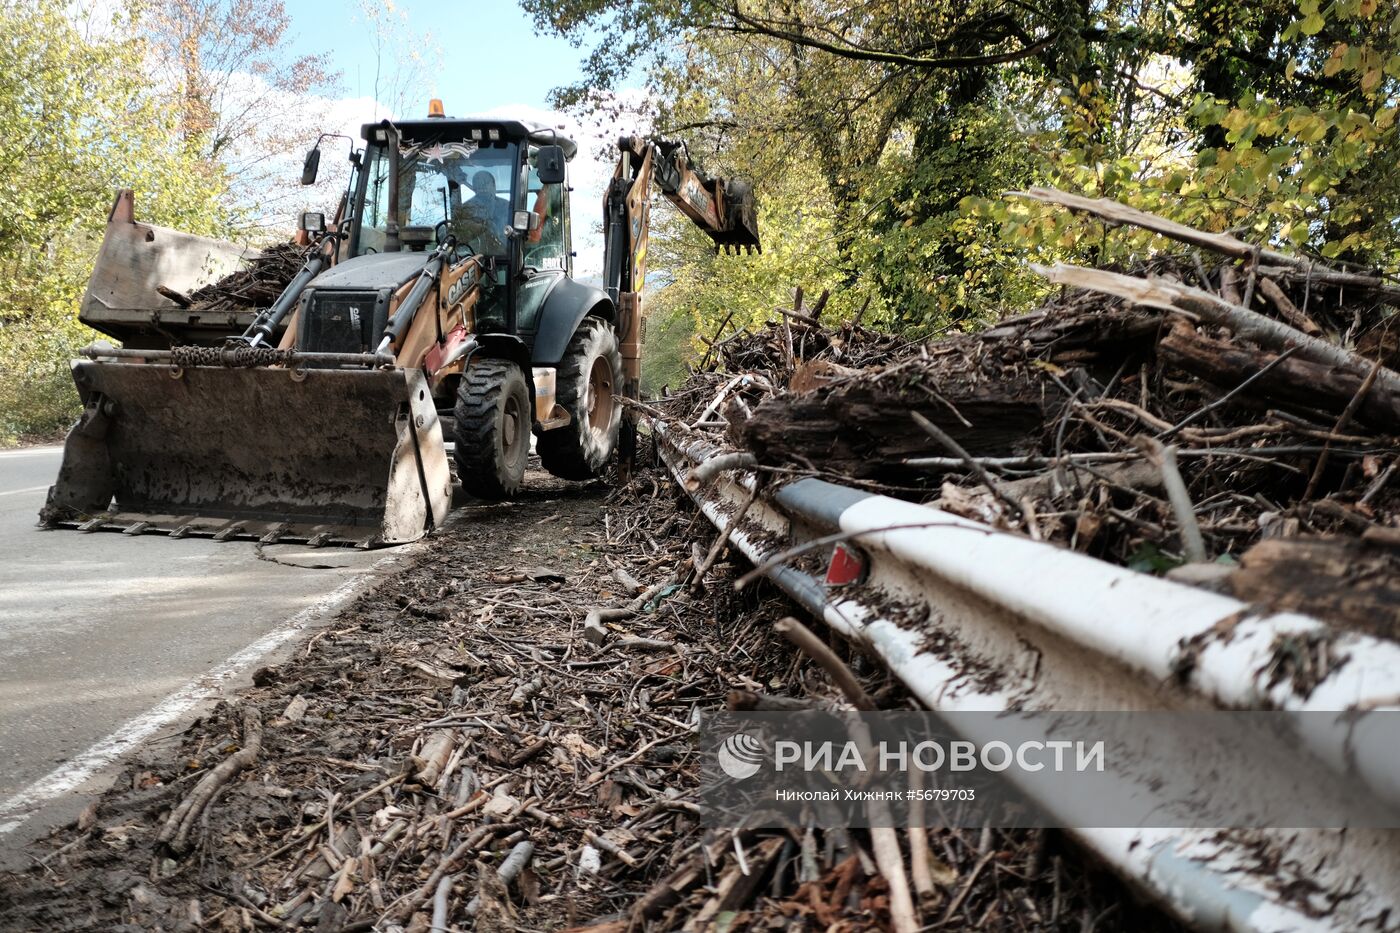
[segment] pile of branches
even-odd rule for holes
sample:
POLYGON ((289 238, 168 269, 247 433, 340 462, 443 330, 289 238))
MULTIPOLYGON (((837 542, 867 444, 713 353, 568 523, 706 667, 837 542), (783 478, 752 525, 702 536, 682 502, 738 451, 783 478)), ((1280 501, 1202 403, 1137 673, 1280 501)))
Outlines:
MULTIPOLYGON (((1247 595, 1273 590, 1299 563, 1372 568, 1368 605, 1390 603, 1383 620, 1356 624, 1391 632, 1400 624, 1392 583, 1400 566, 1388 548, 1400 540, 1400 312, 1400 286, 1379 275, 1253 246, 1228 235, 1203 233, 1118 204, 1038 188, 1027 196, 1118 225, 1133 224, 1184 244, 1125 271, 1064 266, 1039 270, 1063 288, 1037 309, 975 335, 954 334, 915 346, 869 332, 855 322, 825 327, 797 301, 778 323, 715 344, 716 367, 698 372, 682 390, 659 404, 668 416, 696 430, 722 432, 733 447, 754 454, 759 470, 779 478, 809 474, 918 501, 1141 570, 1172 573, 1208 586, 1244 562, 1247 595)), ((1319 608, 1298 596, 1291 608, 1319 608)))
POLYGON ((305 248, 292 243, 283 243, 269 247, 245 263, 243 268, 183 296, 162 292, 185 307, 201 311, 233 311, 270 306, 281 294, 300 270, 305 260, 305 248))

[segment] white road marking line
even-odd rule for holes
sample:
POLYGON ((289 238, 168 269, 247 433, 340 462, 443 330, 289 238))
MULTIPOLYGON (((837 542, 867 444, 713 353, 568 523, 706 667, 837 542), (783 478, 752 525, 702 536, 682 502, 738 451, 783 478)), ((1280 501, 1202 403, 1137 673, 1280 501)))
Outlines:
POLYGON ((202 701, 220 695, 222 684, 253 663, 291 639, 318 617, 337 611, 355 597, 381 567, 416 553, 422 545, 416 544, 379 560, 335 589, 330 594, 288 619, 275 629, 204 674, 187 683, 144 714, 128 722, 84 752, 0 803, 0 821, 0 836, 6 835, 25 823, 39 806, 82 785, 89 778, 149 737, 178 719, 202 701))
POLYGON ((61 452, 62 446, 46 446, 48 447, 27 448, 14 450, 0 451, 0 459, 5 459, 29 456, 50 455, 61 452))
POLYGON ((41 485, 25 488, 0 492, 0 497, 19 494, 35 492, 48 489, 49 485, 41 485))

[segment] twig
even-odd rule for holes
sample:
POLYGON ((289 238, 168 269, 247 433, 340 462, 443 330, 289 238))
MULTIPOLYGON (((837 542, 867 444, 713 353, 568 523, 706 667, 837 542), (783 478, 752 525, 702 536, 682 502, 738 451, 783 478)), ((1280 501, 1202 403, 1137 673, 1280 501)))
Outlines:
MULTIPOLYGON (((523 870, 528 864, 533 855, 534 843, 527 839, 516 844, 509 854, 496 871, 497 878, 507 887, 523 870)), ((480 908, 480 899, 478 895, 469 902, 464 911, 469 916, 474 916, 480 908)))
MULTIPOLYGON (((898 933, 917 933, 921 928, 912 898, 896 831, 890 826, 873 826, 869 829, 876 864, 886 880, 889 891, 889 907, 894 930, 898 933)), ((889 806, 881 801, 880 807, 887 811, 889 806)))
POLYGON ((424 883, 391 905, 382 915, 381 920, 401 921, 409 916, 435 894, 441 881, 449 874, 459 870, 466 857, 478 847, 484 839, 493 834, 504 831, 513 831, 519 828, 519 824, 508 823, 482 825, 471 832, 450 854, 443 858, 424 883))
POLYGON ((945 910, 939 925, 946 924, 953 917, 971 891, 978 876, 984 868, 996 854, 996 850, 992 849, 982 856, 969 874, 958 893, 945 910))
POLYGON ((863 711, 872 711, 878 709, 873 699, 868 695, 845 663, 820 639, 798 620, 792 617, 785 617, 774 624, 774 631, 783 636, 808 655, 823 668, 856 708, 863 711))
POLYGON ((731 535, 759 495, 760 487, 756 483, 741 507, 731 516, 724 529, 716 539, 702 563, 695 571, 695 583, 697 587, 701 586, 705 574, 709 571, 728 542, 731 535))
POLYGON ((853 330, 861 326, 861 322, 871 302, 873 295, 867 295, 861 307, 851 321, 851 325, 853 330))
POLYGON ((1375 479, 1367 489, 1358 504, 1366 505, 1380 493, 1400 465, 1400 457, 1395 457, 1390 463, 1375 479))
MULTIPOLYGON (((265 854, 247 866, 248 870, 257 867, 305 842, 325 827, 326 823, 324 818, 300 831, 297 836, 270 852, 265 854)), ((408 777, 407 773, 401 773, 391 777, 360 794, 346 805, 346 810, 353 810, 357 805, 370 797, 378 794, 389 786, 403 781, 408 777)))
POLYGON ((1258 284, 1259 290, 1275 307, 1284 319, 1301 330, 1313 336, 1321 336, 1323 332, 1319 325, 1300 310, 1277 284, 1267 277, 1261 277, 1258 284))
POLYGON ((958 443, 944 431, 918 412, 910 412, 911 416, 918 426, 941 444, 964 463, 995 496, 1008 506, 1016 517, 1023 517, 1023 512, 1021 505, 1003 489, 1000 483, 958 443))
POLYGON ((646 743, 632 754, 613 763, 602 770, 591 775, 583 784, 584 788, 590 787, 600 782, 608 774, 638 759, 652 748, 665 742, 674 740, 684 734, 684 732, 677 732, 662 735, 655 739, 646 743))
MULTIPOLYGON (((1338 418, 1332 430, 1333 434, 1342 434, 1349 425, 1353 416, 1372 387, 1383 366, 1382 361, 1377 360, 1352 397, 1338 418)), ((1319 456, 1303 496, 1304 501, 1311 499, 1315 493, 1330 457, 1330 441, 1324 443, 1322 451, 1319 456)))
MULTIPOLYGON (((925 820, 925 803, 922 795, 914 794, 909 801, 909 825, 907 830, 910 854, 910 872, 914 889, 921 899, 930 897, 937 891, 930 865, 932 855, 929 848, 925 820)), ((917 767, 910 770, 910 789, 916 791, 923 789, 925 773, 917 767)))
POLYGON ((685 484, 688 490, 695 491, 706 485, 724 471, 749 469, 757 464, 757 458, 750 452, 733 452, 713 456, 690 470, 686 477, 685 484))
POLYGON ((637 859, 629 853, 621 846, 590 830, 585 830, 584 837, 597 848, 612 855, 628 867, 636 867, 639 863, 637 859))
POLYGON ((824 536, 790 547, 770 557, 753 570, 738 579, 734 585, 736 590, 742 590, 777 566, 795 557, 839 542, 887 532, 937 527, 970 531, 988 535, 998 533, 995 529, 987 527, 976 527, 953 520, 940 521, 914 522, 853 531, 839 532, 824 536))
POLYGON ((1144 451, 1161 473, 1162 484, 1179 525, 1182 548, 1188 562, 1206 562, 1208 558, 1200 528, 1190 496, 1176 463, 1176 447, 1168 445, 1164 446, 1157 439, 1141 436, 1134 440, 1144 451))
POLYGON ((718 345, 717 342, 724 329, 732 319, 736 310, 732 308, 720 325, 716 330, 713 336, 708 343, 707 349, 700 362, 696 367, 697 371, 704 369, 708 362, 711 355, 718 345))
POLYGON ((445 875, 438 884, 433 897, 433 913, 430 930, 434 933, 448 933, 448 898, 457 875, 445 875))
POLYGON ((258 710, 253 705, 246 705, 243 711, 243 743, 241 748, 204 776, 169 817, 157 837, 157 844, 164 844, 172 853, 183 854, 187 849, 188 833, 201 813, 213 798, 216 792, 239 772, 253 763, 260 753, 262 742, 262 721, 258 710))
POLYGON ((627 608, 598 608, 592 609, 587 613, 584 623, 584 635, 586 639, 595 645, 600 646, 607 642, 610 633, 603 623, 609 621, 619 621, 633 617, 637 612, 628 606, 627 608))
MULTIPOLYGON (((897 835, 894 829, 872 815, 871 840, 875 861, 889 888, 891 918, 896 933, 915 933, 919 928, 897 835)), ((785 617, 774 625, 774 631, 784 636, 822 667, 855 707, 862 711, 873 711, 878 708, 846 664, 822 641, 794 617, 785 617)), ((864 734, 858 737, 867 746, 871 745, 869 733, 863 722, 854 724, 864 734)), ((888 807, 881 802, 871 810, 888 816, 888 807)))
POLYGON ((1158 440, 1166 440, 1187 426, 1210 412, 1223 406, 1253 383, 1267 374, 1295 353, 1299 349, 1295 346, 1286 349, 1266 365, 1250 376, 1234 388, 1218 399, 1192 413, 1176 424, 1157 435, 1158 440))
POLYGON ((614 579, 628 590, 630 595, 634 596, 642 592, 644 588, 633 576, 624 569, 619 567, 613 570, 614 579))

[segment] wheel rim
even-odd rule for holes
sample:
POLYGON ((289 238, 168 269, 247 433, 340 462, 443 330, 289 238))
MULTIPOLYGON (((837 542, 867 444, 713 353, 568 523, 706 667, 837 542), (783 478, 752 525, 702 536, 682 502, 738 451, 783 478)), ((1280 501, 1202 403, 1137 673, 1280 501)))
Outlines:
POLYGON ((594 362, 590 371, 586 411, 589 427, 597 431, 606 432, 611 426, 613 407, 613 392, 612 369, 607 358, 600 355, 594 362))
POLYGON ((502 415, 502 448, 508 461, 515 452, 520 438, 520 409, 519 400, 513 395, 509 395, 506 400, 502 415))

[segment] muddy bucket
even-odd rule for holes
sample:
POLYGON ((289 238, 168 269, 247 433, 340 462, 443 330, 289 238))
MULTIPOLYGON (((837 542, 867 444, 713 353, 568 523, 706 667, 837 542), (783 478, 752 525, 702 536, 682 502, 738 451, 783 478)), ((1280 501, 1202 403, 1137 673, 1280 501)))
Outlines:
POLYGON ((450 501, 450 473, 434 402, 423 375, 417 370, 193 366, 77 360, 72 370, 85 410, 66 440, 62 467, 41 516, 45 524, 97 530, 260 539, 369 547, 413 541, 445 519, 450 501))

